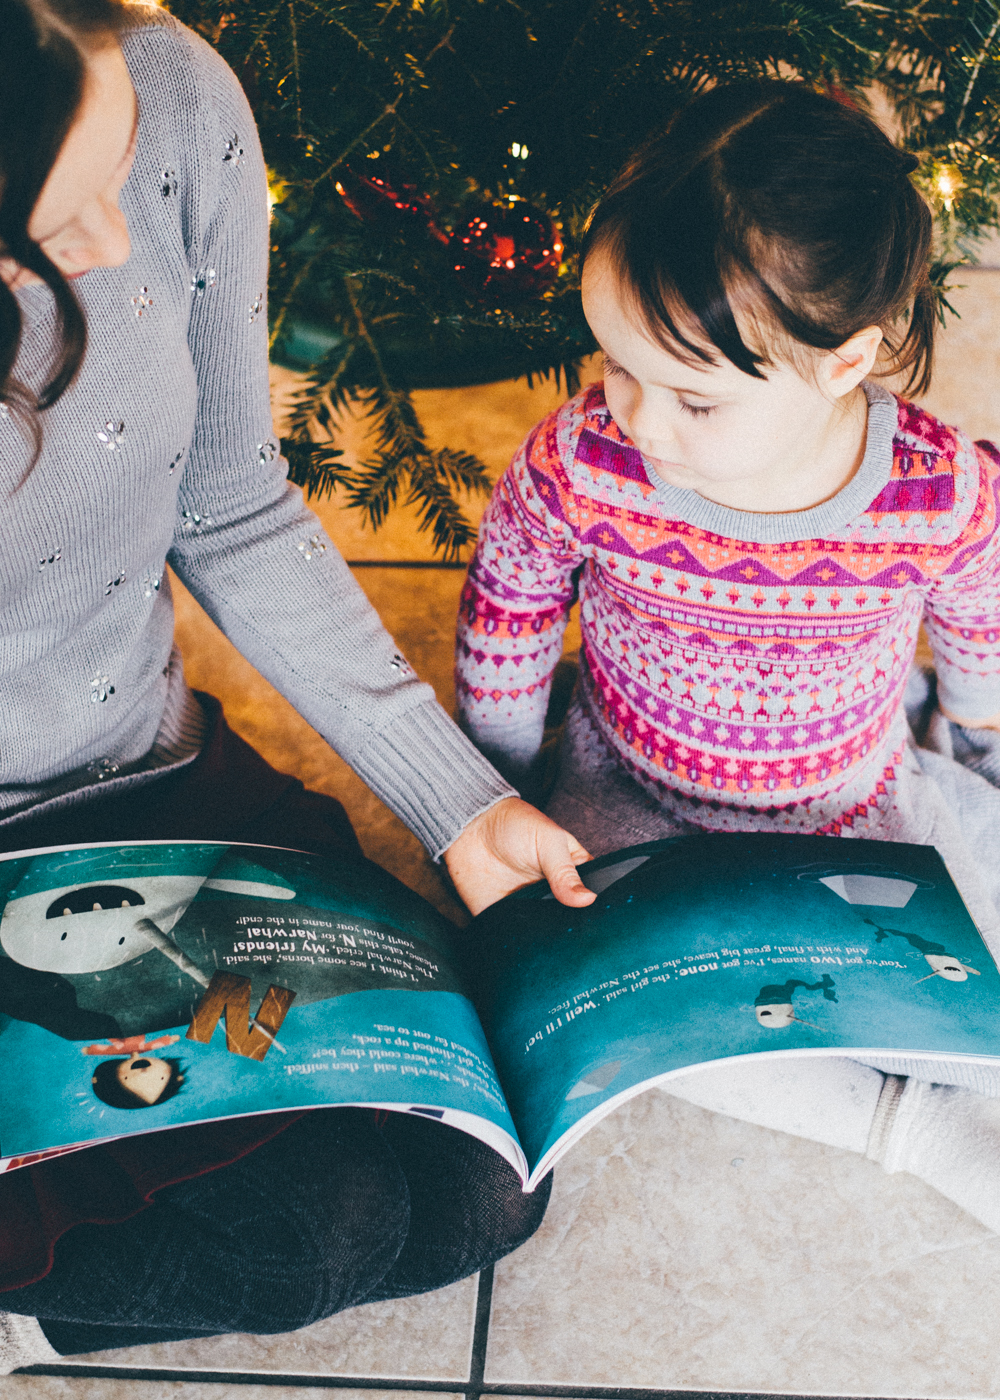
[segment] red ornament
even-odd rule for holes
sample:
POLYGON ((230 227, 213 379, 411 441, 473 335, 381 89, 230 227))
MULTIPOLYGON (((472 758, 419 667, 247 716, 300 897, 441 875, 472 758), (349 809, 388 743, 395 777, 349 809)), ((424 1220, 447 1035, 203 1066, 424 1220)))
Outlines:
POLYGON ((431 199, 382 157, 368 169, 368 162, 363 170, 349 165, 342 166, 335 188, 353 214, 363 222, 374 225, 419 228, 441 243, 448 243, 448 236, 437 224, 435 208, 431 199))
POLYGON ((826 95, 843 106, 855 111, 859 110, 857 102, 841 87, 830 82, 826 87, 826 95))
POLYGON ((489 206, 455 229, 449 243, 455 272, 464 283, 478 292, 489 291, 491 296, 506 298, 537 295, 551 287, 556 280, 563 250, 561 235, 549 215, 519 200, 508 206, 489 206))

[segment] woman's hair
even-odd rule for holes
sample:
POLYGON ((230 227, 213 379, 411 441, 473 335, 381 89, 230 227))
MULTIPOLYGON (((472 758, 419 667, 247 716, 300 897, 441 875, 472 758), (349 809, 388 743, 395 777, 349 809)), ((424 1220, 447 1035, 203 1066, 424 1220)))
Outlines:
POLYGON ((172 1058, 165 1061, 171 1068, 170 1076, 158 1098, 151 1104, 122 1084, 118 1077, 118 1070, 121 1065, 130 1063, 129 1059, 117 1059, 101 1061, 96 1067, 91 1080, 95 1095, 104 1103, 114 1108, 130 1110, 143 1109, 156 1106, 167 1101, 179 1092, 184 1082, 181 1060, 172 1058))
POLYGON ((86 345, 86 328, 83 313, 66 279, 27 232, 31 213, 78 111, 83 94, 87 49, 108 41, 133 22, 130 12, 123 0, 0 0, 0 255, 9 257, 41 278, 53 292, 58 316, 57 349, 47 382, 36 398, 11 380, 21 338, 22 322, 16 297, 0 279, 0 400, 26 413, 38 453, 40 434, 32 411, 52 406, 67 388, 81 365, 86 345))
POLYGON ((892 372, 909 370, 908 390, 925 391, 930 381, 937 307, 928 275, 932 214, 908 177, 918 161, 899 149, 862 111, 795 82, 749 81, 714 88, 680 111, 665 131, 648 139, 621 171, 593 212, 584 240, 583 258, 599 251, 610 259, 657 341, 672 352, 708 363, 714 358, 705 340, 745 373, 762 378, 760 366, 774 363, 766 351, 768 340, 832 351, 868 325, 882 328, 892 372), (741 335, 733 304, 757 345, 750 347, 741 335))

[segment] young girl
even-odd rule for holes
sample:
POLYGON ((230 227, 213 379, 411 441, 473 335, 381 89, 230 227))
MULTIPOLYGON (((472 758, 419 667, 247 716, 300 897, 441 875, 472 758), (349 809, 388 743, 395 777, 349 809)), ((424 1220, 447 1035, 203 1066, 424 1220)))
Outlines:
MULTIPOLYGON (((531 781, 569 608, 579 599, 582 640, 579 681, 562 740, 559 777, 547 809, 595 853, 690 830, 818 833, 930 843, 941 849, 994 948, 1000 950, 994 904, 1000 885, 1000 738, 1000 455, 888 392, 878 377, 905 372, 918 392, 929 384, 935 316, 928 271, 931 214, 908 178, 915 165, 862 113, 793 82, 724 86, 696 100, 631 160, 596 208, 583 244, 585 313, 604 354, 605 375, 537 427, 499 484, 484 520, 460 613, 457 668, 463 722, 483 750, 515 781, 531 781), (916 748, 903 703, 922 621, 934 651, 938 708, 924 695, 929 737, 916 748)), ((805 1133, 839 1121, 837 1141, 908 1169, 924 1170, 891 1133, 903 1075, 1000 1092, 989 1076, 955 1080, 956 1067, 886 1063, 892 1078, 848 1061, 810 1063, 798 1072, 752 1069, 688 1081, 696 1101, 805 1133)), ((955 1185, 953 1161, 934 1183, 965 1203, 977 1195, 955 1185)), ((896 1125, 937 1120, 920 1084, 923 1109, 905 1112, 896 1125)), ((966 1118, 980 1098, 959 1090, 932 1091, 959 1097, 966 1118)), ((1000 1228, 995 1191, 988 1222, 1000 1228)))

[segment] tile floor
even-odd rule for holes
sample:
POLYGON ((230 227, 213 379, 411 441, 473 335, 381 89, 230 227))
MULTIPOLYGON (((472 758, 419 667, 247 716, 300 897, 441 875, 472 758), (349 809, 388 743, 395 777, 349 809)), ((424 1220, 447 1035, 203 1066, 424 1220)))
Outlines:
MULTIPOLYGON (((558 1168, 550 1212, 537 1236, 493 1271, 430 1296, 361 1308, 286 1337, 223 1337, 96 1355, 0 1380, 0 1400, 270 1400, 297 1400, 318 1386, 339 1389, 347 1399, 481 1396, 639 1397, 698 1392, 715 1397, 768 1394, 979 1400, 1000 1395, 1000 1239, 911 1176, 889 1176, 861 1157, 715 1115, 654 1090, 599 1123, 558 1168)), ((178 592, 178 628, 191 680, 222 697, 231 723, 274 763, 345 800, 368 852, 446 910, 459 912, 419 846, 294 712, 223 640, 189 597, 178 592)), ((418 670, 452 703, 450 646, 460 572, 384 566, 431 559, 428 543, 403 512, 377 537, 327 501, 319 506, 326 525, 349 559, 366 562, 356 575, 418 670)), ((953 298, 963 316, 945 331, 931 408, 979 436, 1000 436, 1000 270, 970 270, 953 298)), ((526 429, 557 400, 553 390, 517 384, 419 395, 430 439, 475 449, 499 472, 526 429)), ((294 386, 293 376, 275 372, 276 407, 294 386)))

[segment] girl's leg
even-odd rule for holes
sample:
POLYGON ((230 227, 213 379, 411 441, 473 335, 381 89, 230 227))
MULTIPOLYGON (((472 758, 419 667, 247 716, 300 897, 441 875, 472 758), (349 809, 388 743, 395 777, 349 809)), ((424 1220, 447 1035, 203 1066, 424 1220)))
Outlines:
MULTIPOLYGON (((1000 1106, 1000 1074, 993 1067, 866 1056, 867 1063, 832 1057, 727 1065, 694 1071, 670 1081, 667 1092, 716 1112, 867 1155, 891 1172, 907 1170, 925 1180, 992 1228, 1000 1231, 1000 1106)), ((963 730, 942 720, 924 675, 915 671, 907 697, 907 712, 924 748, 907 750, 893 806, 876 837, 935 845, 945 859, 994 955, 1000 958, 1000 928, 995 907, 1000 898, 1000 734, 963 730)), ((578 702, 567 715, 557 785, 545 810, 598 856, 631 844, 696 830, 663 813, 607 751, 578 702)))
MULTIPOLYGON (((1000 1100, 965 1088, 887 1073, 839 1056, 823 1058, 745 1062, 690 1071, 664 1086, 670 1095, 738 1119, 860 1153, 883 1166, 886 1173, 909 1172, 930 1185, 994 1231, 1000 1232, 1000 1175, 996 1166, 1000 1144, 1000 1100)), ((948 1071, 948 1064, 918 1066, 923 1073, 948 1071)))
POLYGON ((557 782, 545 806, 545 813, 575 836, 594 857, 629 846, 697 831, 696 827, 671 816, 635 782, 608 751, 578 699, 574 700, 567 715, 560 747, 557 782))

